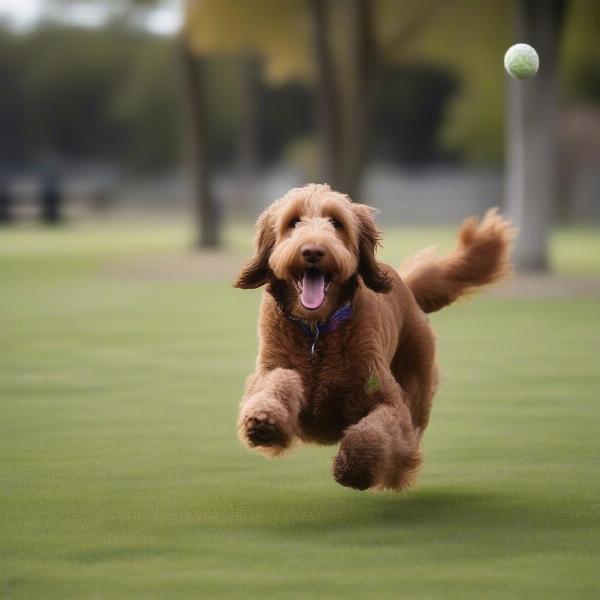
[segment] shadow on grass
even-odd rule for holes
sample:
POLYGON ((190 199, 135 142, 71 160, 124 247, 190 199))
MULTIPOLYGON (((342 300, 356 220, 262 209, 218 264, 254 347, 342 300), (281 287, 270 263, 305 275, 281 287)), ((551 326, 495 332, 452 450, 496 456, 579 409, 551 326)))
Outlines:
POLYGON ((90 564, 129 559, 152 560, 166 556, 205 556, 208 547, 214 560, 252 548, 252 553, 293 544, 296 554, 326 557, 333 551, 339 557, 359 556, 365 551, 400 553, 416 561, 440 560, 445 564, 449 561, 539 556, 559 551, 569 551, 575 541, 579 552, 592 552, 597 544, 597 527, 592 512, 581 513, 543 497, 505 493, 495 494, 475 489, 441 488, 417 490, 404 495, 360 493, 317 486, 315 490, 265 487, 261 492, 205 494, 202 510, 166 509, 159 522, 137 516, 126 529, 142 535, 133 543, 129 538, 110 537, 110 543, 93 544, 69 553, 68 558, 76 562, 90 564))
POLYGON ((401 547, 416 541, 430 548, 441 547, 474 555, 481 553, 487 556, 506 553, 518 549, 526 552, 540 549, 558 532, 567 530, 583 532, 595 528, 591 519, 571 513, 564 507, 554 506, 543 498, 517 497, 507 494, 492 494, 473 490, 437 489, 419 491, 403 496, 364 494, 350 494, 346 497, 336 496, 335 501, 319 504, 314 502, 297 504, 296 509, 289 503, 290 512, 283 514, 280 505, 276 517, 264 522, 263 532, 268 529, 271 536, 301 538, 306 537, 325 538, 330 545, 342 545, 359 540, 362 545, 401 547))
MULTIPOLYGON (((304 504, 298 512, 293 511, 283 519, 280 511, 277 520, 272 521, 272 526, 277 529, 286 528, 302 528, 306 526, 313 526, 321 529, 334 529, 351 525, 358 526, 380 524, 385 525, 452 524, 456 526, 463 526, 482 515, 498 517, 506 513, 514 514, 515 502, 506 496, 498 496, 477 491, 443 489, 415 492, 405 495, 358 493, 349 492, 347 497, 336 496, 335 502, 320 506, 312 502, 308 505, 304 504)), ((532 509, 529 517, 539 514, 532 509)), ((519 510, 523 515, 523 506, 519 510)))

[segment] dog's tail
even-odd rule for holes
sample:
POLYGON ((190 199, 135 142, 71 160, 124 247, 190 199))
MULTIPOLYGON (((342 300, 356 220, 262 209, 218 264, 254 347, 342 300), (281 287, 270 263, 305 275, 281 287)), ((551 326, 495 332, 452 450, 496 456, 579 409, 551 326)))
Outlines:
POLYGON ((405 261, 399 269, 400 275, 411 290, 422 310, 427 313, 435 312, 483 286, 498 282, 510 274, 510 253, 516 230, 498 214, 496 209, 490 209, 480 223, 474 216, 466 220, 459 231, 457 247, 447 256, 437 257, 433 248, 422 251, 405 261))

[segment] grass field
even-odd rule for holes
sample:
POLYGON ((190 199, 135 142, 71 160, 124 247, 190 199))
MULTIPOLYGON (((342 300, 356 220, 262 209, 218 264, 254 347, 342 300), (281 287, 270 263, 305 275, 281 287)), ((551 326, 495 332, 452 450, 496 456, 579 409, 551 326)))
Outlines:
MULTIPOLYGON (((244 377, 253 368, 258 293, 233 290, 227 281, 122 280, 104 270, 107 263, 149 253, 175 253, 186 244, 186 232, 179 226, 122 228, 79 226, 47 232, 26 228, 0 234, 0 598, 206 598, 538 599, 592 599, 600 595, 600 314, 598 298, 543 300, 481 298, 434 315, 444 376, 425 441, 426 460, 418 488, 403 495, 353 492, 335 485, 329 471, 334 448, 304 448, 284 460, 268 461, 245 450, 235 438, 235 419, 244 377)), ((562 272, 600 273, 600 234, 586 230, 562 232, 554 241, 555 265, 562 272)), ((386 256, 391 259, 440 237, 445 245, 451 237, 444 231, 390 231, 386 256)), ((246 250, 248 231, 240 227, 230 234, 236 255, 246 250)))

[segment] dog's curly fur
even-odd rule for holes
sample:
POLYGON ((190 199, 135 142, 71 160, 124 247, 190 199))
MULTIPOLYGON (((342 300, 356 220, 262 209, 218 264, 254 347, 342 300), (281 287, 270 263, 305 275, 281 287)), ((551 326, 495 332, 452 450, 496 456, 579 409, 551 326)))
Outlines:
POLYGON ((259 318, 259 349, 255 373, 248 378, 238 421, 239 437, 250 447, 272 457, 288 449, 296 439, 326 444, 342 441, 333 463, 333 475, 340 484, 358 489, 377 488, 405 489, 413 482, 421 461, 420 441, 427 425, 438 378, 435 360, 435 338, 426 314, 440 309, 480 287, 500 280, 510 271, 509 256, 514 229, 492 209, 479 224, 476 219, 468 219, 460 230, 458 247, 446 257, 438 257, 429 249, 406 261, 399 271, 376 261, 375 254, 380 239, 371 208, 357 203, 319 183, 294 189, 267 208, 258 220, 254 255, 243 268, 234 286, 241 288, 255 288, 266 285, 259 318), (330 280, 323 303, 314 310, 306 309, 301 301, 300 284, 304 270, 317 268, 330 280), (311 354, 312 339, 298 321, 310 324, 322 323, 347 302, 352 302, 353 316, 335 331, 320 335, 311 354), (309 262, 302 250, 309 247, 320 249, 318 263, 309 262))

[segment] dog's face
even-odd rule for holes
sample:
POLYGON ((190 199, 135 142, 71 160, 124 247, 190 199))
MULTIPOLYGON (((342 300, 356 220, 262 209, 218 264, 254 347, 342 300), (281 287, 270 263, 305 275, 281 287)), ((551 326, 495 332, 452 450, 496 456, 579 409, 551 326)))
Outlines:
POLYGON ((366 285, 377 292, 389 292, 390 283, 375 261, 375 251, 379 241, 379 234, 372 217, 372 209, 366 206, 352 203, 346 196, 333 191, 326 185, 311 184, 291 191, 264 211, 257 223, 255 256, 244 266, 235 284, 238 288, 256 288, 270 282, 270 289, 289 313, 306 320, 324 320, 338 308, 349 288, 353 289, 358 275, 366 285))

